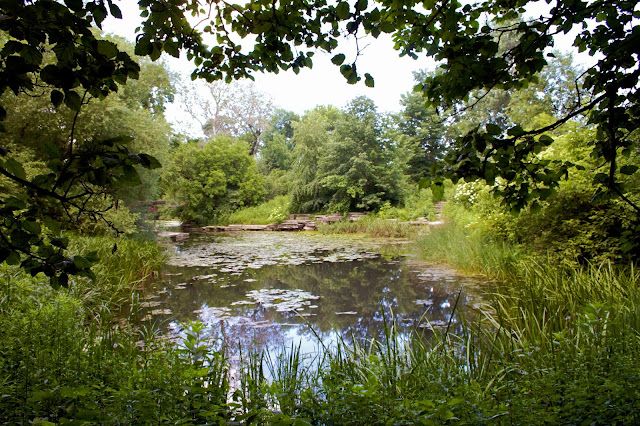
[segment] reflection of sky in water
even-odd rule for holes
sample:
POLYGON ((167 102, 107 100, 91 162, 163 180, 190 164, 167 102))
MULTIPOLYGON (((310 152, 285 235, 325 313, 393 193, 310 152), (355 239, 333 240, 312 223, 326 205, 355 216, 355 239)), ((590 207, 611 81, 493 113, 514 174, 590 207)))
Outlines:
POLYGON ((385 325, 393 318, 397 332, 406 337, 414 330, 429 332, 435 328, 445 329, 451 321, 451 331, 456 332, 460 326, 459 315, 472 314, 471 306, 479 302, 478 291, 479 279, 459 275, 442 267, 426 265, 407 255, 411 248, 406 242, 390 240, 375 240, 358 237, 336 237, 302 233, 271 233, 258 232, 229 236, 205 234, 174 245, 162 276, 151 291, 141 297, 147 315, 144 321, 163 322, 171 334, 179 334, 182 322, 199 319, 205 324, 206 337, 229 348, 231 356, 240 348, 244 350, 268 349, 271 354, 278 354, 283 347, 300 346, 303 353, 315 353, 320 343, 329 348, 340 342, 351 342, 355 339, 362 343, 372 338, 382 339, 385 325), (460 293, 456 312, 451 316, 460 293))

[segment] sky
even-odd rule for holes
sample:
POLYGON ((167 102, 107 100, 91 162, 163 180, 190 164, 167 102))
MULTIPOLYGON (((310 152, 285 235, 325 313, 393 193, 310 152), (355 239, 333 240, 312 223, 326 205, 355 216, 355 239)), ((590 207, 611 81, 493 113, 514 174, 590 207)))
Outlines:
MULTIPOLYGON (((423 56, 416 60, 406 57, 400 58, 394 49, 392 40, 383 34, 376 40, 371 37, 363 43, 367 46, 358 60, 358 71, 363 76, 368 71, 375 79, 375 88, 365 87, 364 80, 354 85, 349 85, 339 71, 339 67, 332 64, 330 60, 333 55, 317 52, 313 58, 313 69, 302 69, 298 75, 290 71, 277 74, 255 73, 257 89, 271 97, 275 106, 301 114, 319 105, 332 105, 338 107, 343 107, 356 96, 365 95, 374 101, 380 112, 396 112, 401 109, 400 100, 401 95, 410 91, 414 87, 413 72, 422 69, 435 69, 434 61, 423 56)), ((137 2, 128 0, 117 3, 122 11, 124 18, 120 20, 109 16, 102 26, 105 33, 112 33, 134 41, 136 28, 140 21, 137 2)), ((167 107, 167 120, 174 124, 175 130, 184 132, 194 136, 201 136, 201 131, 198 124, 185 113, 178 102, 167 107)), ((193 67, 186 59, 176 59, 164 54, 163 59, 172 71, 178 73, 180 79, 190 82, 190 74, 193 67)), ((339 46, 338 51, 346 54, 349 63, 349 53, 355 54, 355 47, 346 42, 339 46)), ((566 37, 557 43, 561 50, 569 50, 572 37, 566 37)), ((538 2, 539 6, 534 6, 531 11, 540 14, 540 7, 549 8, 545 2, 538 2)))
MULTIPOLYGON (((400 58, 393 48, 393 43, 390 37, 382 35, 377 39, 371 39, 364 52, 358 59, 358 71, 363 76, 368 71, 375 79, 375 88, 365 87, 364 80, 354 85, 349 85, 339 71, 339 68, 330 62, 332 55, 318 51, 314 56, 312 69, 303 68, 297 76, 293 71, 282 72, 278 74, 256 73, 256 85, 259 90, 271 96, 276 106, 301 114, 319 105, 333 105, 339 107, 345 106, 349 101, 357 96, 364 95, 373 99, 380 111, 399 111, 401 107, 400 102, 400 95, 411 90, 414 84, 412 72, 426 68, 434 69, 434 62, 426 57, 416 61, 408 57, 400 58)), ((135 40, 135 29, 139 23, 139 12, 135 1, 117 3, 123 12, 123 20, 108 17, 103 26, 103 30, 126 38, 131 41, 135 40)), ((163 58, 171 70, 180 74, 182 79, 189 80, 193 65, 185 59, 178 60, 164 54, 163 58)), ((339 48, 349 57, 348 52, 355 54, 355 48, 348 43, 342 43, 339 48)))

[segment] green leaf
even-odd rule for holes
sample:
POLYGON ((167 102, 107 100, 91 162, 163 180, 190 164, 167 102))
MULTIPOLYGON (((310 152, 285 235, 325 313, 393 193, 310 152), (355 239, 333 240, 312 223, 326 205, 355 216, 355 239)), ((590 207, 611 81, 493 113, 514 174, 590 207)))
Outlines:
POLYGON ((331 60, 332 63, 336 65, 342 65, 345 59, 346 58, 344 54, 336 54, 331 60))
POLYGON ((120 8, 111 1, 109 1, 109 8, 112 15, 113 16, 118 19, 122 19, 122 14, 120 8))
POLYGON ((84 257, 80 256, 76 256, 72 258, 73 262, 78 269, 83 269, 90 268, 94 263, 84 257))
POLYGON ((24 58, 28 63, 35 65, 39 65, 42 63, 43 57, 42 53, 36 48, 26 45, 20 52, 20 56, 24 58))
POLYGON ((26 178, 26 173, 24 169, 22 164, 13 158, 9 157, 4 162, 0 161, 0 166, 4 167, 8 172, 20 179, 25 180, 26 178))
POLYGON ((151 43, 151 50, 148 55, 152 61, 155 61, 160 58, 162 51, 158 46, 156 43, 151 43))
POLYGON ((428 188, 431 184, 431 179, 427 177, 426 177, 419 180, 418 185, 420 189, 428 188))
POLYGON ((139 175, 134 167, 130 165, 125 165, 122 167, 123 173, 121 178, 121 182, 128 185, 133 186, 139 185, 142 182, 139 175))
POLYGON ((523 128, 521 126, 517 125, 508 130, 507 133, 510 137, 511 136, 517 137, 522 135, 526 133, 525 132, 523 128))
POLYGON ((548 135, 544 134, 540 136, 538 140, 541 144, 542 143, 547 146, 551 145, 553 143, 554 139, 548 135))
POLYGON ((58 90, 53 90, 51 93, 50 97, 51 101, 55 108, 61 105, 64 99, 64 94, 58 90))
POLYGON ((9 208, 12 210, 21 210, 26 208, 27 207, 26 203, 22 200, 18 198, 14 197, 8 197, 4 202, 5 208, 9 208))
POLYGON ((64 237, 56 237, 50 239, 51 244, 56 247, 64 249, 68 248, 67 247, 69 242, 68 238, 64 237))
POLYGON ((5 247, 1 247, 0 245, 0 263, 4 262, 9 256, 12 252, 11 250, 5 247))
POLYGON ((41 227, 40 223, 33 221, 32 221, 27 220, 22 223, 22 228, 28 232, 35 235, 40 235, 41 231, 41 227))
POLYGON ((162 166, 160 162, 154 157, 146 154, 139 154, 140 162, 141 165, 146 168, 150 169, 154 169, 161 168, 162 166))
POLYGON ((64 0, 64 2, 72 11, 77 12, 81 11, 83 7, 83 1, 81 0, 64 0))
POLYGON ((9 265, 16 265, 20 263, 21 258, 19 253, 15 251, 11 251, 7 257, 6 256, 5 262, 9 265))
POLYGON ((498 126, 490 123, 486 125, 486 130, 489 135, 496 136, 501 134, 502 133, 502 129, 498 126))
POLYGON ((634 165, 625 165, 620 168, 620 172, 623 174, 627 175, 631 175, 635 173, 638 169, 638 166, 634 165))
POLYGON ((135 54, 139 56, 145 56, 149 55, 152 50, 153 50, 149 36, 143 36, 138 39, 137 40, 135 48, 135 54))
POLYGON ((68 275, 65 273, 61 273, 59 277, 57 277, 57 285, 62 286, 60 287, 67 288, 68 286, 68 275))
POLYGON ((368 73, 365 73, 365 84, 368 88, 369 87, 373 88, 375 84, 374 81, 373 77, 368 73))
POLYGON ((116 57, 119 52, 116 44, 106 40, 97 40, 97 49, 98 53, 104 56, 109 59, 116 57))
POLYGON ((336 14, 339 20, 345 20, 350 17, 349 4, 346 2, 340 2, 336 8, 336 14))
POLYGON ((59 147, 53 143, 49 142, 47 142, 43 144, 43 149, 46 155, 50 158, 55 159, 59 159, 63 157, 63 154, 59 147))
POLYGON ((67 91, 64 101, 66 106, 74 111, 79 111, 81 107, 82 103, 81 97, 74 91, 69 91, 68 93, 67 91))
POLYGON ((29 233, 25 232, 20 229, 14 229, 10 235, 11 243, 19 247, 25 248, 30 245, 30 241, 33 236, 29 233))
POLYGON ((171 40, 167 40, 166 42, 165 40, 163 47, 165 52, 172 56, 178 59, 180 55, 178 45, 174 42, 171 40))
POLYGON ((61 231, 60 223, 51 217, 47 216, 43 217, 42 221, 46 228, 50 231, 55 235, 60 235, 61 231))

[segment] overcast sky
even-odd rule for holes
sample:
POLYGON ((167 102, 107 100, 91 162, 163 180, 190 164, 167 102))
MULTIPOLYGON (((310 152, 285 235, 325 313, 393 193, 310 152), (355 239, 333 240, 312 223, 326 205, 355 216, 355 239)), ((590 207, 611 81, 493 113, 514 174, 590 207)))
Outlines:
MULTIPOLYGON (((379 110, 391 112, 400 110, 400 95, 411 90, 414 84, 412 72, 422 69, 434 69, 435 65, 433 61, 424 57, 414 60, 408 57, 400 58, 394 48, 390 38, 382 35, 377 39, 371 38, 363 44, 368 46, 358 60, 358 71, 363 76, 367 71, 375 78, 375 88, 369 88, 364 85, 364 79, 356 85, 349 85, 339 72, 339 68, 330 62, 332 56, 319 52, 313 57, 314 64, 313 69, 302 69, 298 75, 290 71, 277 74, 256 73, 256 85, 259 90, 271 96, 276 106, 301 114, 318 105, 332 105, 343 108, 355 96, 364 95, 374 100, 379 110)), ((118 2, 124 17, 121 21, 110 17, 103 24, 103 31, 121 36, 133 41, 135 38, 135 29, 139 24, 140 20, 137 2, 131 0, 118 2)), ((176 130, 185 131, 195 136, 199 131, 197 124, 189 120, 177 103, 167 109, 167 119, 175 124, 176 130)), ((178 60, 167 55, 162 55, 171 70, 178 73, 184 81, 189 81, 192 65, 185 59, 178 60)), ((346 43, 340 45, 338 51, 347 54, 347 63, 352 59, 356 49, 346 43)), ((567 38, 558 43, 560 48, 566 51, 570 46, 570 42, 567 38)), ((549 6, 539 1, 547 11, 549 6)))
MULTIPOLYGON (((400 94, 407 92, 413 87, 413 71, 429 67, 433 68, 433 61, 425 59, 414 60, 407 57, 399 58, 389 37, 381 37, 377 40, 372 38, 362 54, 358 59, 358 70, 363 76, 366 71, 375 78, 375 88, 369 88, 364 85, 364 80, 355 85, 349 85, 339 72, 339 68, 330 62, 332 56, 318 52, 314 57, 313 69, 304 69, 297 75, 291 71, 276 74, 256 73, 256 84, 260 90, 269 94, 274 100, 275 104, 285 109, 300 113, 319 105, 331 104, 340 107, 358 95, 365 95, 373 99, 382 111, 396 111, 400 109, 400 94)), ((120 35, 132 41, 135 39, 135 29, 139 22, 139 12, 136 2, 131 1, 118 3, 123 13, 124 18, 120 20, 109 17, 102 27, 105 32, 120 35)), ((193 67, 186 59, 176 60, 165 55, 165 59, 173 71, 180 72, 187 80, 193 67)), ((347 43, 340 46, 347 54, 348 61, 350 52, 355 54, 355 49, 347 43)))

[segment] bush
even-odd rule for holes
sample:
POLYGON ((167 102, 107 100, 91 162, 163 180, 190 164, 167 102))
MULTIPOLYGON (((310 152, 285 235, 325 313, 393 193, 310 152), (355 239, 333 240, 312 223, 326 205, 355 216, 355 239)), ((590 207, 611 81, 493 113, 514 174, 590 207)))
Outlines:
POLYGON ((178 204, 177 213, 182 220, 205 224, 224 222, 229 215, 240 208, 255 205, 262 201, 265 193, 263 176, 258 172, 254 158, 249 156, 246 144, 223 137, 218 137, 206 143, 201 150, 196 143, 180 145, 173 154, 173 161, 164 171, 162 183, 168 196, 178 204))

